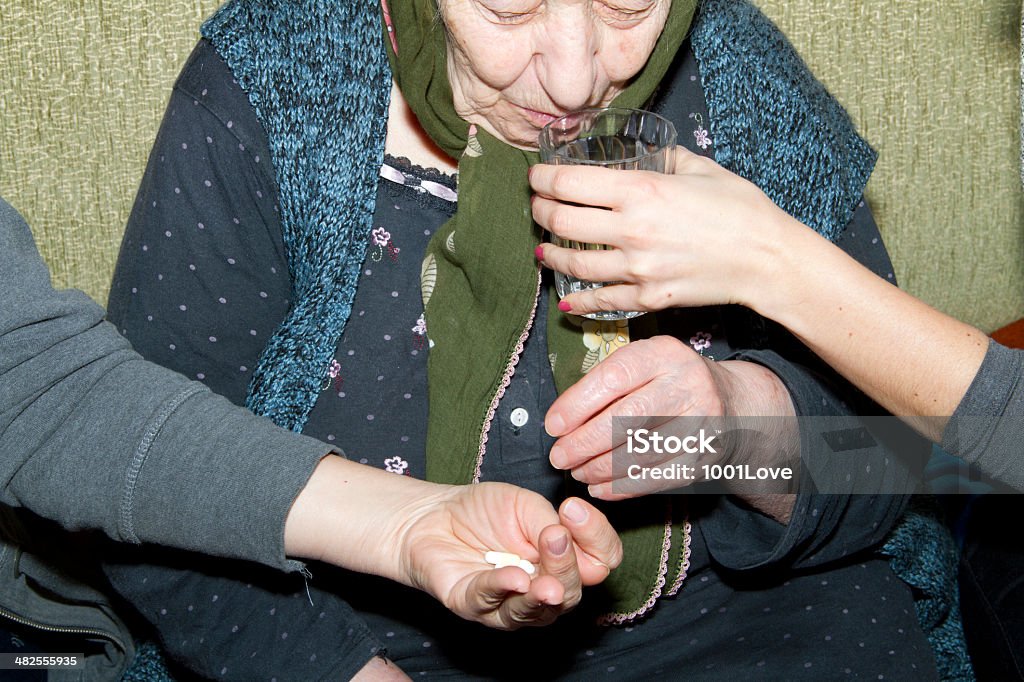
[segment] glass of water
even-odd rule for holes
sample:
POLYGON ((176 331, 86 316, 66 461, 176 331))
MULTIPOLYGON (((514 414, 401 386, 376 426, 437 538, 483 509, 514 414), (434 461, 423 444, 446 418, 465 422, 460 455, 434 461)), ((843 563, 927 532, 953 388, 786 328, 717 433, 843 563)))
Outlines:
MULTIPOLYGON (((674 149, 676 142, 676 131, 671 121, 657 114, 644 110, 620 108, 603 108, 578 111, 552 121, 543 128, 539 137, 539 149, 542 162, 557 165, 590 165, 622 170, 645 170, 667 173, 674 172, 674 149)), ((558 294, 562 297, 575 292, 598 288, 615 282, 593 282, 579 279, 556 271, 554 275, 558 294)), ((588 318, 598 320, 616 320, 633 318, 643 313, 623 311, 601 311, 583 315, 588 318)), ((560 246, 579 249, 609 249, 606 245, 563 240, 551 234, 551 241, 560 246)))

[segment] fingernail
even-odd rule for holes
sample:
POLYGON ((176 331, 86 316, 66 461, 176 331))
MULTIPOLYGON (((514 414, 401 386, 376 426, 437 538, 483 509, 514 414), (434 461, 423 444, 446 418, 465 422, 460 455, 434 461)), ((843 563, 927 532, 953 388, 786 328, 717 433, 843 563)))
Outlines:
POLYGON ((557 556, 564 554, 568 547, 568 543, 569 539, 567 535, 563 533, 560 538, 553 540, 548 540, 547 543, 549 551, 553 554, 557 556))
POLYGON ((577 524, 582 523, 588 518, 588 511, 576 500, 570 499, 563 508, 563 512, 567 519, 577 524))
POLYGON ((562 469, 566 467, 567 459, 563 449, 555 444, 552 448, 549 454, 549 460, 553 467, 557 469, 562 469))
POLYGON ((563 300, 558 302, 558 309, 563 312, 568 313, 572 311, 571 305, 563 300))
POLYGON ((544 250, 542 245, 538 245, 534 251, 535 258, 540 261, 542 261, 544 256, 544 250))
POLYGON ((552 413, 554 412, 548 414, 545 420, 545 429, 549 436, 559 436, 563 434, 565 427, 565 422, 559 413, 552 413))

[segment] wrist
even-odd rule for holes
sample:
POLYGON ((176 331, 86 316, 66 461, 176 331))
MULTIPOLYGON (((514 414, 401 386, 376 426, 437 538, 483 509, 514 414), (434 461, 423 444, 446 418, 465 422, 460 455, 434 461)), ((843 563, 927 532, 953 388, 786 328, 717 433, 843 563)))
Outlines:
POLYGON ((742 360, 727 360, 712 364, 712 368, 724 399, 725 415, 729 417, 786 417, 795 416, 795 408, 788 390, 776 374, 762 365, 742 360))
POLYGON ((377 575, 406 584, 411 584, 402 560, 403 548, 409 526, 423 514, 436 493, 432 484, 352 462, 337 456, 326 456, 319 464, 293 504, 285 522, 285 549, 292 556, 322 561, 355 571, 377 575))
MULTIPOLYGON (((393 580, 437 596, 429 574, 430 565, 425 566, 415 560, 414 551, 436 542, 438 514, 445 519, 447 505, 458 492, 458 486, 416 482, 421 484, 417 493, 406 498, 393 513, 388 537, 393 549, 393 575, 388 576, 393 580), (429 514, 434 518, 429 522, 423 521, 429 514)), ((446 520, 441 527, 448 526, 446 520)))
MULTIPOLYGON (((729 438, 728 459, 729 463, 746 465, 751 468, 793 466, 799 455, 800 443, 792 398, 782 381, 766 367, 746 361, 724 361, 716 364, 725 401, 725 416, 738 419, 729 427, 738 429, 729 438)), ((782 523, 788 523, 796 497, 792 488, 786 493, 778 491, 777 484, 766 482, 763 487, 752 481, 740 481, 735 483, 726 482, 727 490, 763 513, 782 523)))
POLYGON ((749 269, 751 276, 745 278, 742 303, 763 316, 780 322, 796 308, 802 296, 801 283, 797 275, 808 266, 800 254, 808 247, 806 240, 817 238, 817 234, 772 204, 752 243, 750 253, 753 263, 749 269))

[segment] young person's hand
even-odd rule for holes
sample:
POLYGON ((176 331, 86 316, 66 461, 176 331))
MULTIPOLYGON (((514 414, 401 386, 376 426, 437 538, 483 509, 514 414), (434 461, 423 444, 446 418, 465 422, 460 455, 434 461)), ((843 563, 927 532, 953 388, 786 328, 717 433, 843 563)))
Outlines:
POLYGON ((498 629, 512 630, 524 626, 547 625, 579 603, 583 586, 600 583, 621 560, 621 545, 613 529, 597 509, 579 498, 569 498, 556 513, 545 499, 533 492, 506 484, 485 483, 451 487, 423 506, 421 516, 407 525, 402 542, 402 568, 412 584, 437 597, 443 604, 458 615, 498 629), (492 549, 516 554, 535 565, 536 574, 531 575, 518 566, 496 568, 484 562, 484 552, 492 549))
POLYGON ((764 282, 773 282, 777 229, 809 230, 785 214, 755 185, 728 171, 710 159, 676 147, 674 174, 567 165, 563 166, 539 164, 530 168, 530 183, 535 192, 531 207, 536 222, 562 239, 608 245, 610 250, 576 250, 545 242, 537 253, 546 267, 587 280, 621 283, 567 295, 562 302, 574 315, 604 310, 654 311, 670 307, 739 303, 752 306, 765 291, 764 282))
POLYGON ((296 556, 317 559, 358 571, 375 574, 424 590, 460 616, 495 628, 511 630, 528 625, 546 625, 575 606, 581 598, 582 587, 599 583, 621 562, 622 550, 619 538, 603 514, 582 499, 570 498, 556 511, 547 500, 533 492, 504 483, 484 483, 462 486, 440 485, 390 473, 333 456, 324 457, 292 507, 285 526, 287 552, 296 556), (534 565, 534 575, 517 566, 496 568, 484 559, 488 550, 515 554, 534 565))

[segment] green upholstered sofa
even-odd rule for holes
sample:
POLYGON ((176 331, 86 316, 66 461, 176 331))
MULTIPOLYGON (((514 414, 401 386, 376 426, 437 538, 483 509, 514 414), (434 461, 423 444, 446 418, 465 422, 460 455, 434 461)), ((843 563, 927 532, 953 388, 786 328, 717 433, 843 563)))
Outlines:
MULTIPOLYGON (((868 193, 903 286, 935 306, 990 331, 1024 316, 1024 198, 1019 179, 1020 0, 989 0, 983 3, 954 3, 929 0, 756 0, 786 31, 818 75, 848 109, 860 129, 881 153, 868 193)), ((0 191, 32 224, 58 285, 79 287, 104 301, 123 227, 174 76, 197 38, 199 22, 216 8, 218 0, 123 0, 115 4, 98 0, 3 0, 0 9, 0 191)))

